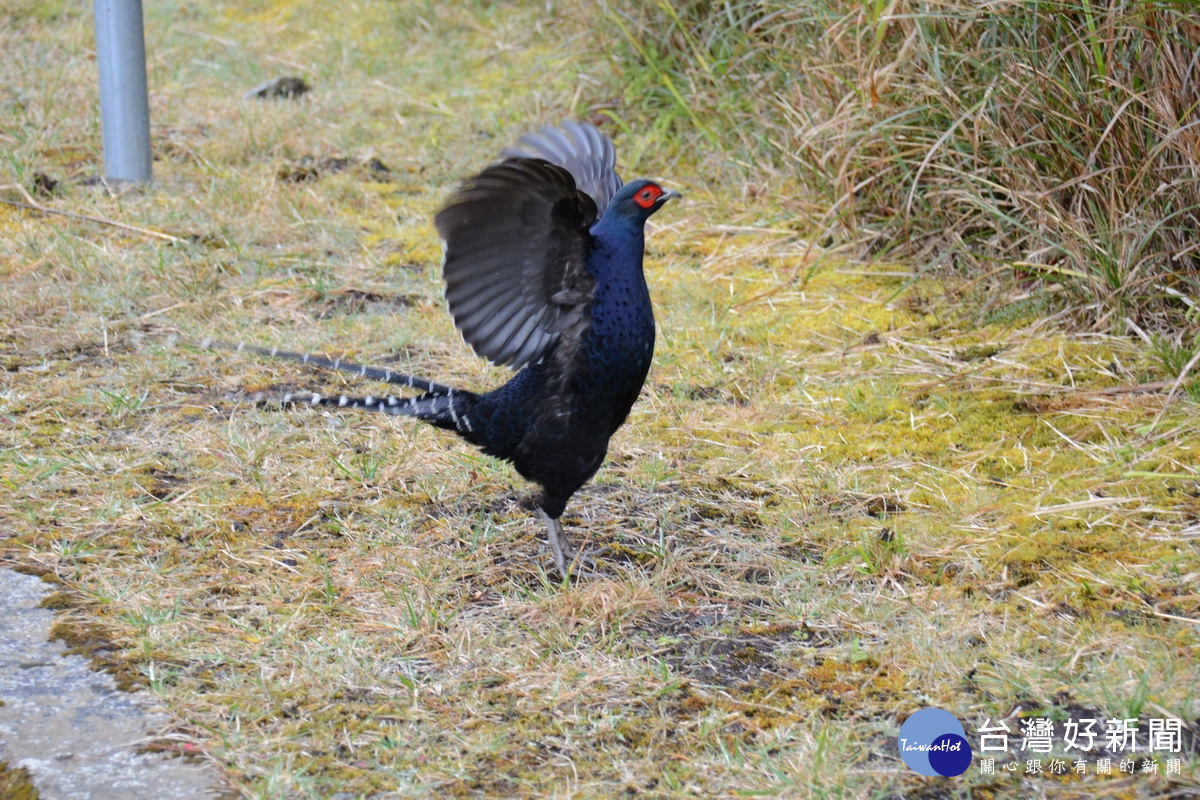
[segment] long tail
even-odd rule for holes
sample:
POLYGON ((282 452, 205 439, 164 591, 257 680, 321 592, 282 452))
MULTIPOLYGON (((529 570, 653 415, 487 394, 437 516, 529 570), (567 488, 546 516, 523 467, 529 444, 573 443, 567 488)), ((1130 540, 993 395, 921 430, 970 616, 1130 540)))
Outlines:
MULTIPOLYGON (((235 344, 207 338, 200 343, 203 348, 217 348, 239 352, 248 352, 267 357, 290 360, 322 368, 345 372, 369 379, 410 388, 437 396, 461 393, 453 388, 419 378, 385 369, 361 365, 336 359, 270 348, 262 348, 239 342, 235 344)), ((366 408, 368 406, 353 406, 366 408)))
MULTIPOLYGON (((287 394, 278 400, 281 405, 288 406, 300 405, 360 409, 393 415, 413 417, 442 428, 454 431, 473 442, 476 432, 471 420, 471 415, 479 396, 471 392, 446 387, 443 393, 429 393, 411 398, 385 397, 387 398, 339 396, 328 396, 317 394, 287 394)), ((256 399, 263 403, 272 401, 259 395, 256 399)))

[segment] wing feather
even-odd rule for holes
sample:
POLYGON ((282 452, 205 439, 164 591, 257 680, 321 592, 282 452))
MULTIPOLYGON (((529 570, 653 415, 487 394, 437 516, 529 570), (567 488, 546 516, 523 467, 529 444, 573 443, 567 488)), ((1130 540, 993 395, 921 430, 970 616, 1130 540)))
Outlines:
MULTIPOLYGON (((444 268, 447 302, 455 323, 476 353, 495 363, 520 368, 541 358, 564 336, 577 338, 588 322, 594 281, 586 266, 592 239, 589 229, 597 217, 596 204, 590 195, 580 190, 571 171, 540 156, 511 158, 489 167, 464 183, 434 220, 446 246, 444 268)), ((586 133, 574 139, 559 131, 557 136, 542 132, 542 148, 573 147, 575 142, 586 141, 586 133)))
POLYGON ((610 201, 623 184, 616 170, 615 148, 611 140, 590 122, 564 121, 560 128, 545 127, 536 132, 521 137, 517 146, 504 150, 502 156, 513 158, 540 158, 562 167, 571 173, 579 190, 591 197, 601 215, 610 201))

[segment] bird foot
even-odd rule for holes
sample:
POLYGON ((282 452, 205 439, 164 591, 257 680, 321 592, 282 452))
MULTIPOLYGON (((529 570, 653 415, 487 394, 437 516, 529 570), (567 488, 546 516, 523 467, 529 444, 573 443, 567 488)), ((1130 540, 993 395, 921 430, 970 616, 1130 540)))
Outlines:
POLYGON ((544 511, 539 508, 538 512, 547 525, 547 536, 556 566, 561 576, 565 577, 569 575, 579 577, 598 574, 599 562, 592 556, 599 551, 591 550, 574 551, 566 543, 566 538, 560 521, 547 515, 544 511))
POLYGON ((602 553, 603 548, 588 548, 567 553, 567 561, 573 577, 584 577, 595 578, 612 573, 604 568, 603 560, 599 557, 602 553))

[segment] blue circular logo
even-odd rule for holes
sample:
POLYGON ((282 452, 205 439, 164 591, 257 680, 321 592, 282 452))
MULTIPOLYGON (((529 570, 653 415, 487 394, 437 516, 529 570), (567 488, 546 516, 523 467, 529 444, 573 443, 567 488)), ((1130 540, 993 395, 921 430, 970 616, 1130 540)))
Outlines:
POLYGON ((915 712, 904 722, 899 731, 898 742, 901 757, 908 767, 920 774, 932 777, 939 776, 952 777, 964 773, 971 763, 972 752, 961 723, 949 712, 936 708, 925 708, 915 712))

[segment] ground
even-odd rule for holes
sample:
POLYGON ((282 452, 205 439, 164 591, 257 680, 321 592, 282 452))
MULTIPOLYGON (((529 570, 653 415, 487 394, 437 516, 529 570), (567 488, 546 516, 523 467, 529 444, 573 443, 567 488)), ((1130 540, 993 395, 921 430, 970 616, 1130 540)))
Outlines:
POLYGON ((1074 330, 1045 316, 1034 293, 992 296, 990 283, 821 251, 795 222, 804 189, 769 194, 712 180, 712 156, 671 152, 649 134, 621 130, 572 44, 576 23, 551 6, 273 3, 154 4, 147 8, 155 184, 115 193, 91 182, 101 168, 88 4, 14 2, 0 36, 3 175, 0 211, 3 357, 0 386, 0 559, 56 583, 57 635, 124 681, 156 691, 177 722, 162 744, 216 760, 235 794, 256 797, 398 794, 875 797, 1182 796, 1196 785, 1200 626, 1200 415, 1136 341, 1074 330), (554 578, 541 524, 526 507, 530 489, 514 472, 438 430, 380 416, 279 409, 247 398, 296 390, 379 394, 381 387, 199 345, 208 336, 340 355, 470 388, 492 387, 507 374, 474 358, 444 312, 432 215, 454 185, 530 126, 607 111, 626 177, 648 174, 685 193, 650 226, 646 268, 661 332, 648 385, 597 478, 574 498, 564 519, 572 541, 598 551, 599 573, 566 585, 554 578), (984 720, 1054 717, 1182 718, 1186 749, 1179 775, 988 774, 925 780, 900 763, 895 742, 900 722, 923 706, 941 706, 965 722, 971 743, 984 720), (299 98, 243 99, 244 92, 277 75, 302 75, 313 89, 299 98))

